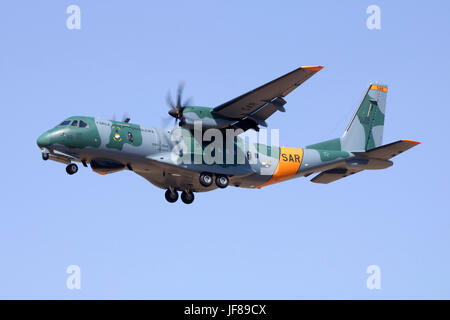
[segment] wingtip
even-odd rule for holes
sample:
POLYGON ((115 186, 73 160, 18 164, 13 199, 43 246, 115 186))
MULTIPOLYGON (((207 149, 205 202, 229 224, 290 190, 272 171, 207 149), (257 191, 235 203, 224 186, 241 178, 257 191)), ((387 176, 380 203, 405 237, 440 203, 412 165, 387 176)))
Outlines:
POLYGON ((313 71, 319 71, 324 68, 323 67, 323 66, 303 66, 300 68, 313 71))
POLYGON ((401 141, 415 144, 419 144, 422 143, 417 141, 404 139, 401 141))

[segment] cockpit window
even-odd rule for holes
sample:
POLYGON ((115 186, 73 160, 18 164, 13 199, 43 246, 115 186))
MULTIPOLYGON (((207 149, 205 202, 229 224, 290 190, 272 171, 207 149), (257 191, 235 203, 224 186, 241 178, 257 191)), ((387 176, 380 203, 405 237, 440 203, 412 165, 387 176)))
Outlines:
POLYGON ((71 125, 76 127, 78 124, 78 120, 74 120, 71 125))
POLYGON ((87 127, 87 123, 83 122, 85 121, 80 120, 79 125, 80 128, 84 128, 87 127))
POLYGON ((69 124, 71 122, 69 120, 65 120, 58 125, 59 126, 65 126, 69 124))

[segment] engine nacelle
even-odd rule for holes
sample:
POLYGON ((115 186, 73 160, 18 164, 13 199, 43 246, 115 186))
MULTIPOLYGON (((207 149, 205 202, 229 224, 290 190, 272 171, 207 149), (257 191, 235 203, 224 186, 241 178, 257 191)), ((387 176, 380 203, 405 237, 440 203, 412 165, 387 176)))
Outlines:
POLYGON ((203 129, 215 128, 219 129, 229 127, 231 123, 236 122, 236 120, 230 119, 211 113, 212 109, 207 107, 185 107, 183 110, 182 116, 180 120, 180 126, 189 129, 193 129, 196 122, 200 123, 203 129))

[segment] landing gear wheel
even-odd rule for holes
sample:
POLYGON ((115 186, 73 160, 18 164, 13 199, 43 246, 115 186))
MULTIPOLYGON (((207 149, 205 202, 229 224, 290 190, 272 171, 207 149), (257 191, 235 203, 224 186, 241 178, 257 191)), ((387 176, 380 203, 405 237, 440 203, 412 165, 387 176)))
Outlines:
POLYGON ((177 201, 178 199, 178 192, 176 191, 172 191, 169 189, 167 189, 165 193, 165 197, 168 202, 173 203, 177 201))
POLYGON ((72 163, 66 166, 66 172, 70 175, 71 175, 75 174, 78 170, 78 166, 76 164, 72 163))
POLYGON ((45 152, 43 152, 42 155, 42 159, 45 161, 49 159, 49 153, 45 152))
POLYGON ((186 204, 191 204, 194 200, 194 194, 192 192, 188 192, 184 191, 181 194, 181 200, 186 204))
POLYGON ((213 182, 213 178, 211 174, 206 172, 204 172, 200 174, 199 181, 201 185, 205 187, 209 187, 213 182))
POLYGON ((229 184, 229 180, 227 176, 223 175, 217 175, 216 178, 216 183, 217 187, 222 188, 226 188, 228 185, 229 184))

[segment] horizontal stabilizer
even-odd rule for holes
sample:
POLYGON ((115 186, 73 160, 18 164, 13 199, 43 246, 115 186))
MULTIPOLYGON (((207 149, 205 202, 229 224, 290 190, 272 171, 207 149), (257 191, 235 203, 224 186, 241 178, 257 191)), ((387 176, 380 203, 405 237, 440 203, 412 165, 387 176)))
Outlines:
POLYGON ((350 170, 346 168, 335 168, 323 172, 318 175, 312 179, 311 178, 311 182, 325 184, 327 184, 348 176, 361 171, 363 170, 350 170))
POLYGON ((322 172, 312 179, 311 180, 312 182, 326 184, 335 181, 366 169, 381 169, 392 165, 390 159, 407 150, 419 144, 419 142, 408 140, 402 140, 375 148, 365 152, 354 152, 357 158, 356 160, 366 160, 361 163, 367 166, 355 165, 347 160, 343 167, 339 167, 327 170, 322 172))
POLYGON ((407 150, 419 144, 419 142, 408 140, 400 140, 395 142, 378 147, 365 152, 365 155, 371 158, 386 159, 390 159, 407 150))

